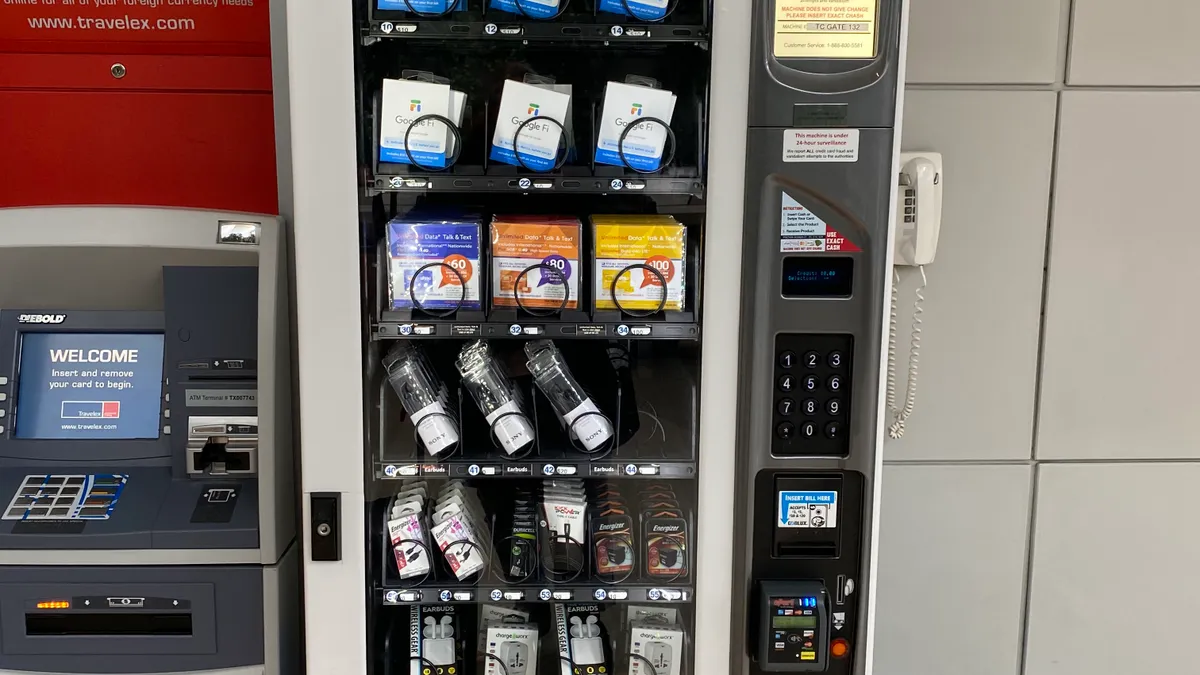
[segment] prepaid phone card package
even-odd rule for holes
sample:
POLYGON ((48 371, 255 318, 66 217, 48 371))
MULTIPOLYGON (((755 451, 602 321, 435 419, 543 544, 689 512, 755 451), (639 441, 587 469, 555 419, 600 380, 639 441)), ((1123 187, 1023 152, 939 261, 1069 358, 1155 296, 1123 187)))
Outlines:
POLYGON ((481 308, 481 283, 478 274, 481 256, 481 224, 476 220, 440 221, 411 220, 400 217, 387 225, 387 241, 389 257, 389 309, 411 309, 450 310, 454 309, 477 310, 481 308))
POLYGON ((567 0, 490 0, 489 8, 519 15, 523 17, 535 19, 547 19, 555 17, 559 12, 560 3, 567 0))
POLYGON ((666 15, 670 0, 623 0, 600 0, 598 8, 600 12, 620 14, 644 21, 655 21, 663 19, 666 15))
POLYGON ((446 166, 448 157, 454 153, 453 136, 443 121, 433 118, 427 118, 414 125, 417 120, 428 115, 437 115, 452 121, 456 127, 461 126, 466 97, 463 93, 452 89, 449 85, 418 80, 399 80, 385 79, 383 83, 380 121, 379 158, 381 162, 399 163, 441 168, 446 166), (407 153, 405 142, 407 134, 407 153))
POLYGON ((496 216, 491 223, 491 237, 492 303, 494 307, 521 307, 539 310, 575 310, 579 305, 579 289, 581 226, 576 218, 546 217, 496 216))
POLYGON ((655 118, 670 126, 677 97, 672 92, 650 87, 609 81, 606 88, 595 157, 595 163, 620 166, 628 166, 640 171, 651 172, 659 169, 667 141, 668 134, 662 123, 654 122, 637 123, 647 118, 655 118), (621 143, 623 133, 626 139, 621 143))
POLYGON ((524 165, 537 171, 547 171, 553 168, 557 160, 562 133, 570 102, 570 95, 543 87, 507 79, 504 85, 489 157, 493 161, 519 166, 524 165), (534 121, 521 126, 532 117, 534 121), (555 121, 545 121, 546 117, 555 121), (516 136, 519 127, 520 135, 516 136))
POLYGON ((594 234, 594 302, 596 310, 654 311, 661 306, 664 311, 683 311, 685 304, 686 229, 671 216, 661 215, 632 216, 596 215, 591 218, 594 234))

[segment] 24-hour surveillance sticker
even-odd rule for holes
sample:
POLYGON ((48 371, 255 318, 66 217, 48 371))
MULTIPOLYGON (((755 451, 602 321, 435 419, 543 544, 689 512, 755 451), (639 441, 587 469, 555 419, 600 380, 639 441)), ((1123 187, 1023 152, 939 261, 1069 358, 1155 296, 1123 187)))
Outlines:
POLYGON ((837 527, 837 491, 780 491, 778 497, 776 528, 812 528, 821 529, 837 527))

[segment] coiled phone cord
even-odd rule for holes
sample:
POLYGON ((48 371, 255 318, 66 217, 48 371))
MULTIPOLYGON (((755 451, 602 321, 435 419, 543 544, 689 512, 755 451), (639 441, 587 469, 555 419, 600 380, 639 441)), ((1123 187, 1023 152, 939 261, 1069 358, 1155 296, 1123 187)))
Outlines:
POLYGON ((903 407, 896 407, 896 364, 898 309, 898 289, 900 278, 898 270, 893 269, 893 283, 892 287, 886 386, 886 403, 893 420, 888 431, 890 439, 901 439, 905 432, 905 424, 914 410, 918 376, 922 319, 924 297, 923 292, 927 284, 926 276, 922 265, 917 265, 922 280, 915 292, 916 299, 914 305, 907 374, 903 407))

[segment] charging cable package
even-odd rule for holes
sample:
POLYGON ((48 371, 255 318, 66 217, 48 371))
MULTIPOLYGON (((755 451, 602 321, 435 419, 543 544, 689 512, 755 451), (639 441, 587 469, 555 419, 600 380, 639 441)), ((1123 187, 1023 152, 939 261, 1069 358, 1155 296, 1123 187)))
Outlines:
POLYGON ((447 80, 421 71, 404 71, 405 79, 383 79, 380 121, 379 158, 381 162, 412 164, 422 167, 445 168, 456 147, 453 134, 446 121, 460 129, 465 108, 466 96, 463 92, 452 89, 447 80))
POLYGON ((680 675, 682 656, 685 645, 683 631, 677 627, 643 623, 633 623, 630 627, 628 650, 631 655, 629 671, 629 675, 680 675))
POLYGON ((463 673, 464 637, 459 625, 459 616, 454 605, 432 606, 411 605, 409 611, 410 659, 409 675, 431 675, 435 673, 463 673))
POLYGON ((459 310, 479 310, 481 306, 481 282, 479 278, 481 227, 480 220, 470 218, 445 220, 403 217, 394 219, 387 226, 389 301, 390 309, 413 309, 449 313, 459 310))
POLYGON ((597 452, 604 448, 613 437, 613 425, 599 409, 572 375, 561 355, 553 343, 547 340, 527 342, 524 347, 528 359, 527 366, 538 388, 550 402, 560 421, 568 431, 572 439, 580 444, 585 452, 597 452))
POLYGON ((556 631, 559 642, 560 675, 572 675, 604 673, 612 673, 612 654, 610 641, 605 627, 600 618, 601 606, 594 604, 556 604, 554 608, 556 631))
POLYGON ((410 485, 403 485, 401 489, 392 499, 389 505, 387 526, 399 577, 405 579, 427 575, 431 570, 430 549, 424 521, 424 510, 426 499, 424 486, 410 485))
POLYGON ((579 291, 581 224, 577 218, 545 216, 495 216, 491 224, 492 303, 494 307, 516 307, 541 312, 576 309, 579 305, 579 291))
POLYGON ((536 675, 538 655, 538 629, 534 625, 506 623, 490 623, 487 629, 486 642, 485 675, 536 675))
POLYGON ((537 19, 548 19, 556 17, 561 12, 560 3, 570 2, 568 0, 490 0, 489 8, 519 15, 526 18, 537 19))
POLYGON ((384 356, 383 364, 389 382, 415 426, 419 440, 426 450, 434 457, 459 443, 458 422, 449 404, 448 390, 436 375, 422 353, 415 345, 408 343, 399 343, 384 356))
POLYGON ((456 363, 456 367, 462 378, 462 383, 475 401, 490 427, 491 432, 506 454, 512 455, 533 443, 535 433, 531 422, 523 409, 523 403, 518 391, 499 362, 493 357, 486 342, 478 340, 464 346, 456 363))
MULTIPOLYGON (((640 172, 653 172, 660 168, 670 132, 670 126, 677 98, 672 92, 651 86, 609 81, 606 86, 595 156, 596 163, 629 167, 640 172)), ((631 77, 634 81, 643 81, 643 78, 631 77)))
MULTIPOLYGON (((551 171, 557 164, 560 142, 563 137, 571 96, 551 88, 507 79, 504 84, 489 156, 490 160, 538 171, 551 171)), ((521 0, 532 5, 534 0, 521 0)))
POLYGON ((632 17, 642 21, 657 21, 666 17, 670 0, 600 0, 598 8, 600 12, 619 14, 632 17))
POLYGON ((595 310, 615 310, 653 313, 661 308, 665 311, 683 311, 685 307, 686 277, 686 229, 670 215, 593 215, 591 219, 595 241, 593 267, 595 310))
POLYGON ((482 570, 486 565, 484 544, 488 541, 486 521, 475 490, 466 486, 460 481, 450 481, 439 494, 432 518, 432 534, 450 569, 460 581, 468 578, 482 570))

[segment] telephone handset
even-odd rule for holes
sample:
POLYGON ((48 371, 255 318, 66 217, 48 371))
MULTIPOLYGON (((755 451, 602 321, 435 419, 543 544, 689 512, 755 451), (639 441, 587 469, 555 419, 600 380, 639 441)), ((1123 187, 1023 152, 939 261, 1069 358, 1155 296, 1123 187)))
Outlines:
POLYGON ((914 410, 920 350, 924 292, 927 282, 923 266, 934 261, 941 223, 943 172, 941 153, 921 152, 917 153, 901 153, 898 197, 896 206, 896 227, 887 368, 887 406, 891 420, 888 432, 892 439, 903 438, 906 422, 914 410), (900 273, 900 266, 917 267, 921 282, 915 292, 907 374, 903 403, 898 407, 896 399, 896 369, 897 333, 900 273))

